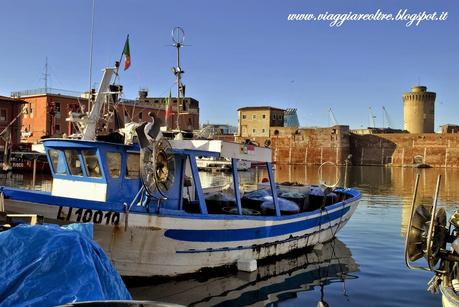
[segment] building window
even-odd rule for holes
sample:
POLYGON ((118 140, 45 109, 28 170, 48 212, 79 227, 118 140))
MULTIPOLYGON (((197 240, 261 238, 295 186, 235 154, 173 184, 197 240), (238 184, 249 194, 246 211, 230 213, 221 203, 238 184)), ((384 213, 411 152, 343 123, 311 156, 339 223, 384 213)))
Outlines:
POLYGON ((267 117, 265 116, 267 115, 263 114, 262 117, 264 119, 267 117))
POLYGON ((140 112, 138 116, 138 117, 141 121, 143 118, 143 112, 140 112))
POLYGON ((273 121, 274 120, 276 119, 276 115, 274 113, 272 116, 273 121))
POLYGON ((61 109, 61 104, 58 102, 56 102, 55 105, 55 111, 56 113, 60 113, 61 109))
POLYGON ((254 113, 252 116, 252 119, 256 119, 256 115, 254 113))
POLYGON ((24 107, 23 105, 22 112, 24 116, 24 118, 27 118, 29 112, 29 108, 25 105, 24 107))
POLYGON ((58 124, 56 124, 54 130, 55 128, 55 133, 60 133, 61 132, 60 129, 60 125, 58 124))
POLYGON ((246 115, 242 115, 242 119, 246 119, 246 115))
POLYGON ((263 133, 265 133, 265 129, 263 127, 262 132, 263 133))
POLYGON ((256 133, 256 129, 254 127, 252 130, 253 133, 256 133))
POLYGON ((33 116, 33 110, 32 103, 29 103, 29 113, 32 118, 33 116))
POLYGON ((5 109, 0 109, 0 121, 7 121, 7 110, 5 109))

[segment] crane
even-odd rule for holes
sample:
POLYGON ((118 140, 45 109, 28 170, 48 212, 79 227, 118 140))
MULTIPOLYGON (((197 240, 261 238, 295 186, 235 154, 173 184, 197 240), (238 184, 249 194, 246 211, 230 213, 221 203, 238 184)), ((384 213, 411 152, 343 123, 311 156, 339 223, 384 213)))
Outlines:
POLYGON ((332 108, 329 108, 329 120, 330 126, 338 125, 338 123, 335 116, 333 110, 332 112, 332 108))
POLYGON ((369 127, 373 127, 374 128, 376 127, 376 123, 375 122, 376 116, 373 114, 371 106, 369 108, 369 127))
POLYGON ((383 128, 386 127, 385 124, 386 120, 387 122, 387 128, 391 128, 392 124, 391 123, 390 117, 385 107, 383 106, 382 105, 383 113, 383 128))

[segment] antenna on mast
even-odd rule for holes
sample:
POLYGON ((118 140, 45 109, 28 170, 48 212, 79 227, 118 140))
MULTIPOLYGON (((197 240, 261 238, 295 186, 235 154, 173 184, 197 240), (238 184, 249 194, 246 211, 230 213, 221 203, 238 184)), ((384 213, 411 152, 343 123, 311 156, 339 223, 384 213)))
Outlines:
POLYGON ((180 108, 180 98, 185 95, 185 86, 181 82, 181 76, 184 72, 180 66, 180 48, 184 46, 183 41, 184 43, 185 34, 183 28, 179 27, 175 27, 172 31, 172 38, 173 42, 174 42, 172 46, 176 47, 177 53, 177 66, 172 68, 172 72, 173 72, 177 79, 176 84, 177 82, 177 108, 176 125, 176 129, 180 131, 180 124, 179 120, 180 108))
POLYGON ((45 62, 45 72, 43 74, 44 83, 45 93, 49 92, 48 91, 48 75, 49 77, 48 68, 48 59, 46 55, 45 62))

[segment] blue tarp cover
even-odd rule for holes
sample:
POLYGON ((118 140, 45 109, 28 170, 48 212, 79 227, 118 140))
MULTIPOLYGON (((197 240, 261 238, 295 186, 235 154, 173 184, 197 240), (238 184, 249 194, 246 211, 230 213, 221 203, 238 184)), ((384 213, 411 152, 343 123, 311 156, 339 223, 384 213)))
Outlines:
POLYGON ((92 240, 93 224, 74 224, 64 227, 60 227, 56 225, 19 225, 10 230, 0 233, 0 306, 48 306, 92 300, 129 300, 131 297, 121 278, 102 249, 92 240))

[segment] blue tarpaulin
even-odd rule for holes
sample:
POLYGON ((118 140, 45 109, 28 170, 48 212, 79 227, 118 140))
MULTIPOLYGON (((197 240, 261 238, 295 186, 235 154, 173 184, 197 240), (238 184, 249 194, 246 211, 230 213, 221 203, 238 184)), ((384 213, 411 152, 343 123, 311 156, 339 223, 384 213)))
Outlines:
POLYGON ((74 224, 64 227, 60 227, 56 225, 19 225, 8 231, 0 232, 0 306, 47 306, 92 300, 130 300, 131 296, 125 286, 121 278, 102 249, 92 240, 93 224, 74 224))

